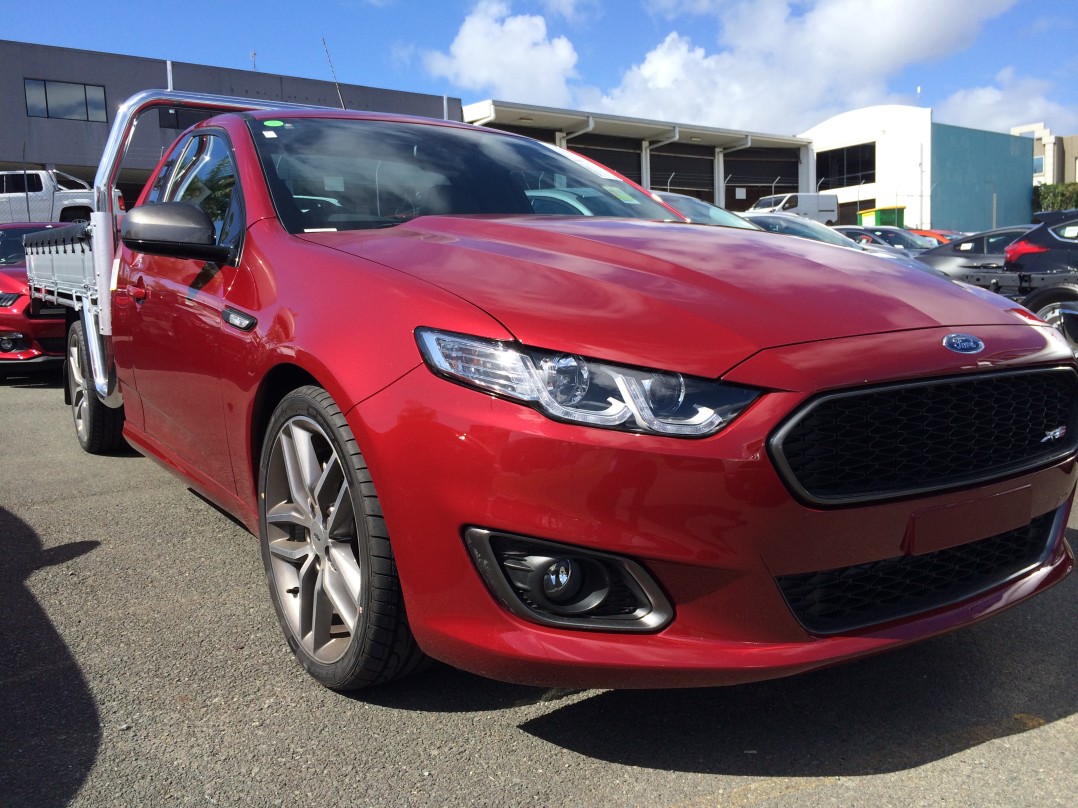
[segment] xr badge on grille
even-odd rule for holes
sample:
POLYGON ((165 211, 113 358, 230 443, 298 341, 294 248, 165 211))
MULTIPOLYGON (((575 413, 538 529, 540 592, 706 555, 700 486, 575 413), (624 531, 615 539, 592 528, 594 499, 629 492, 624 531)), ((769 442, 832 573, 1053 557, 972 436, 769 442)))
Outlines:
POLYGON ((1062 439, 1067 433, 1067 426, 1060 426, 1046 433, 1044 438, 1041 441, 1042 444, 1056 441, 1062 439))

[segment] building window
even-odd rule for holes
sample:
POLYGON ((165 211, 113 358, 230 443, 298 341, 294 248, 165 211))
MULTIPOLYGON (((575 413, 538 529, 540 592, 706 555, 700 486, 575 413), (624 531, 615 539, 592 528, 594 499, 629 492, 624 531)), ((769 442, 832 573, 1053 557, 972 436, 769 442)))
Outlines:
POLYGON ((1035 155, 1033 159, 1033 174, 1044 174, 1044 155, 1035 155))
POLYGON ((107 122, 104 86, 100 86, 61 82, 24 79, 27 116, 98 122, 107 122))
POLYGON ((817 153, 817 175, 821 190, 857 186, 862 184, 875 182, 876 143, 866 143, 817 153))

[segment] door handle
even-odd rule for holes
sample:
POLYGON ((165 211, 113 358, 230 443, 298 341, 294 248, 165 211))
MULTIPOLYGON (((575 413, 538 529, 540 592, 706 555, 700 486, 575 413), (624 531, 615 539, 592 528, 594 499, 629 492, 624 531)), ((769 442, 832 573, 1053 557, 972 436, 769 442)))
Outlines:
POLYGON ((148 293, 142 276, 139 276, 134 284, 129 284, 126 288, 127 294, 138 304, 143 302, 148 298, 148 293))

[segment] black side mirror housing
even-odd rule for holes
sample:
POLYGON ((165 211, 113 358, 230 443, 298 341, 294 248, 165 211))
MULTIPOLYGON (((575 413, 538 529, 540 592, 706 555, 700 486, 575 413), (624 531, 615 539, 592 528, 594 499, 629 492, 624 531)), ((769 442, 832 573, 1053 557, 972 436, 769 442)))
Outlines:
POLYGON ((205 211, 190 202, 165 202, 139 206, 127 212, 124 217, 121 229, 121 240, 131 250, 142 253, 193 260, 201 260, 221 264, 229 264, 234 262, 233 248, 216 244, 214 226, 205 211))

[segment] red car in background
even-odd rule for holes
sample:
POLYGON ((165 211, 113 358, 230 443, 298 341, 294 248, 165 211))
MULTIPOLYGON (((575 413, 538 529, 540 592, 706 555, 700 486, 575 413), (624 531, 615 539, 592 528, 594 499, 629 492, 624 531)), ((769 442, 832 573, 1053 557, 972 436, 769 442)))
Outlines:
POLYGON ((57 223, 4 223, 0 228, 0 379, 14 369, 36 368, 61 362, 65 354, 65 323, 62 309, 48 309, 32 303, 28 294, 23 236, 62 225, 57 223))

